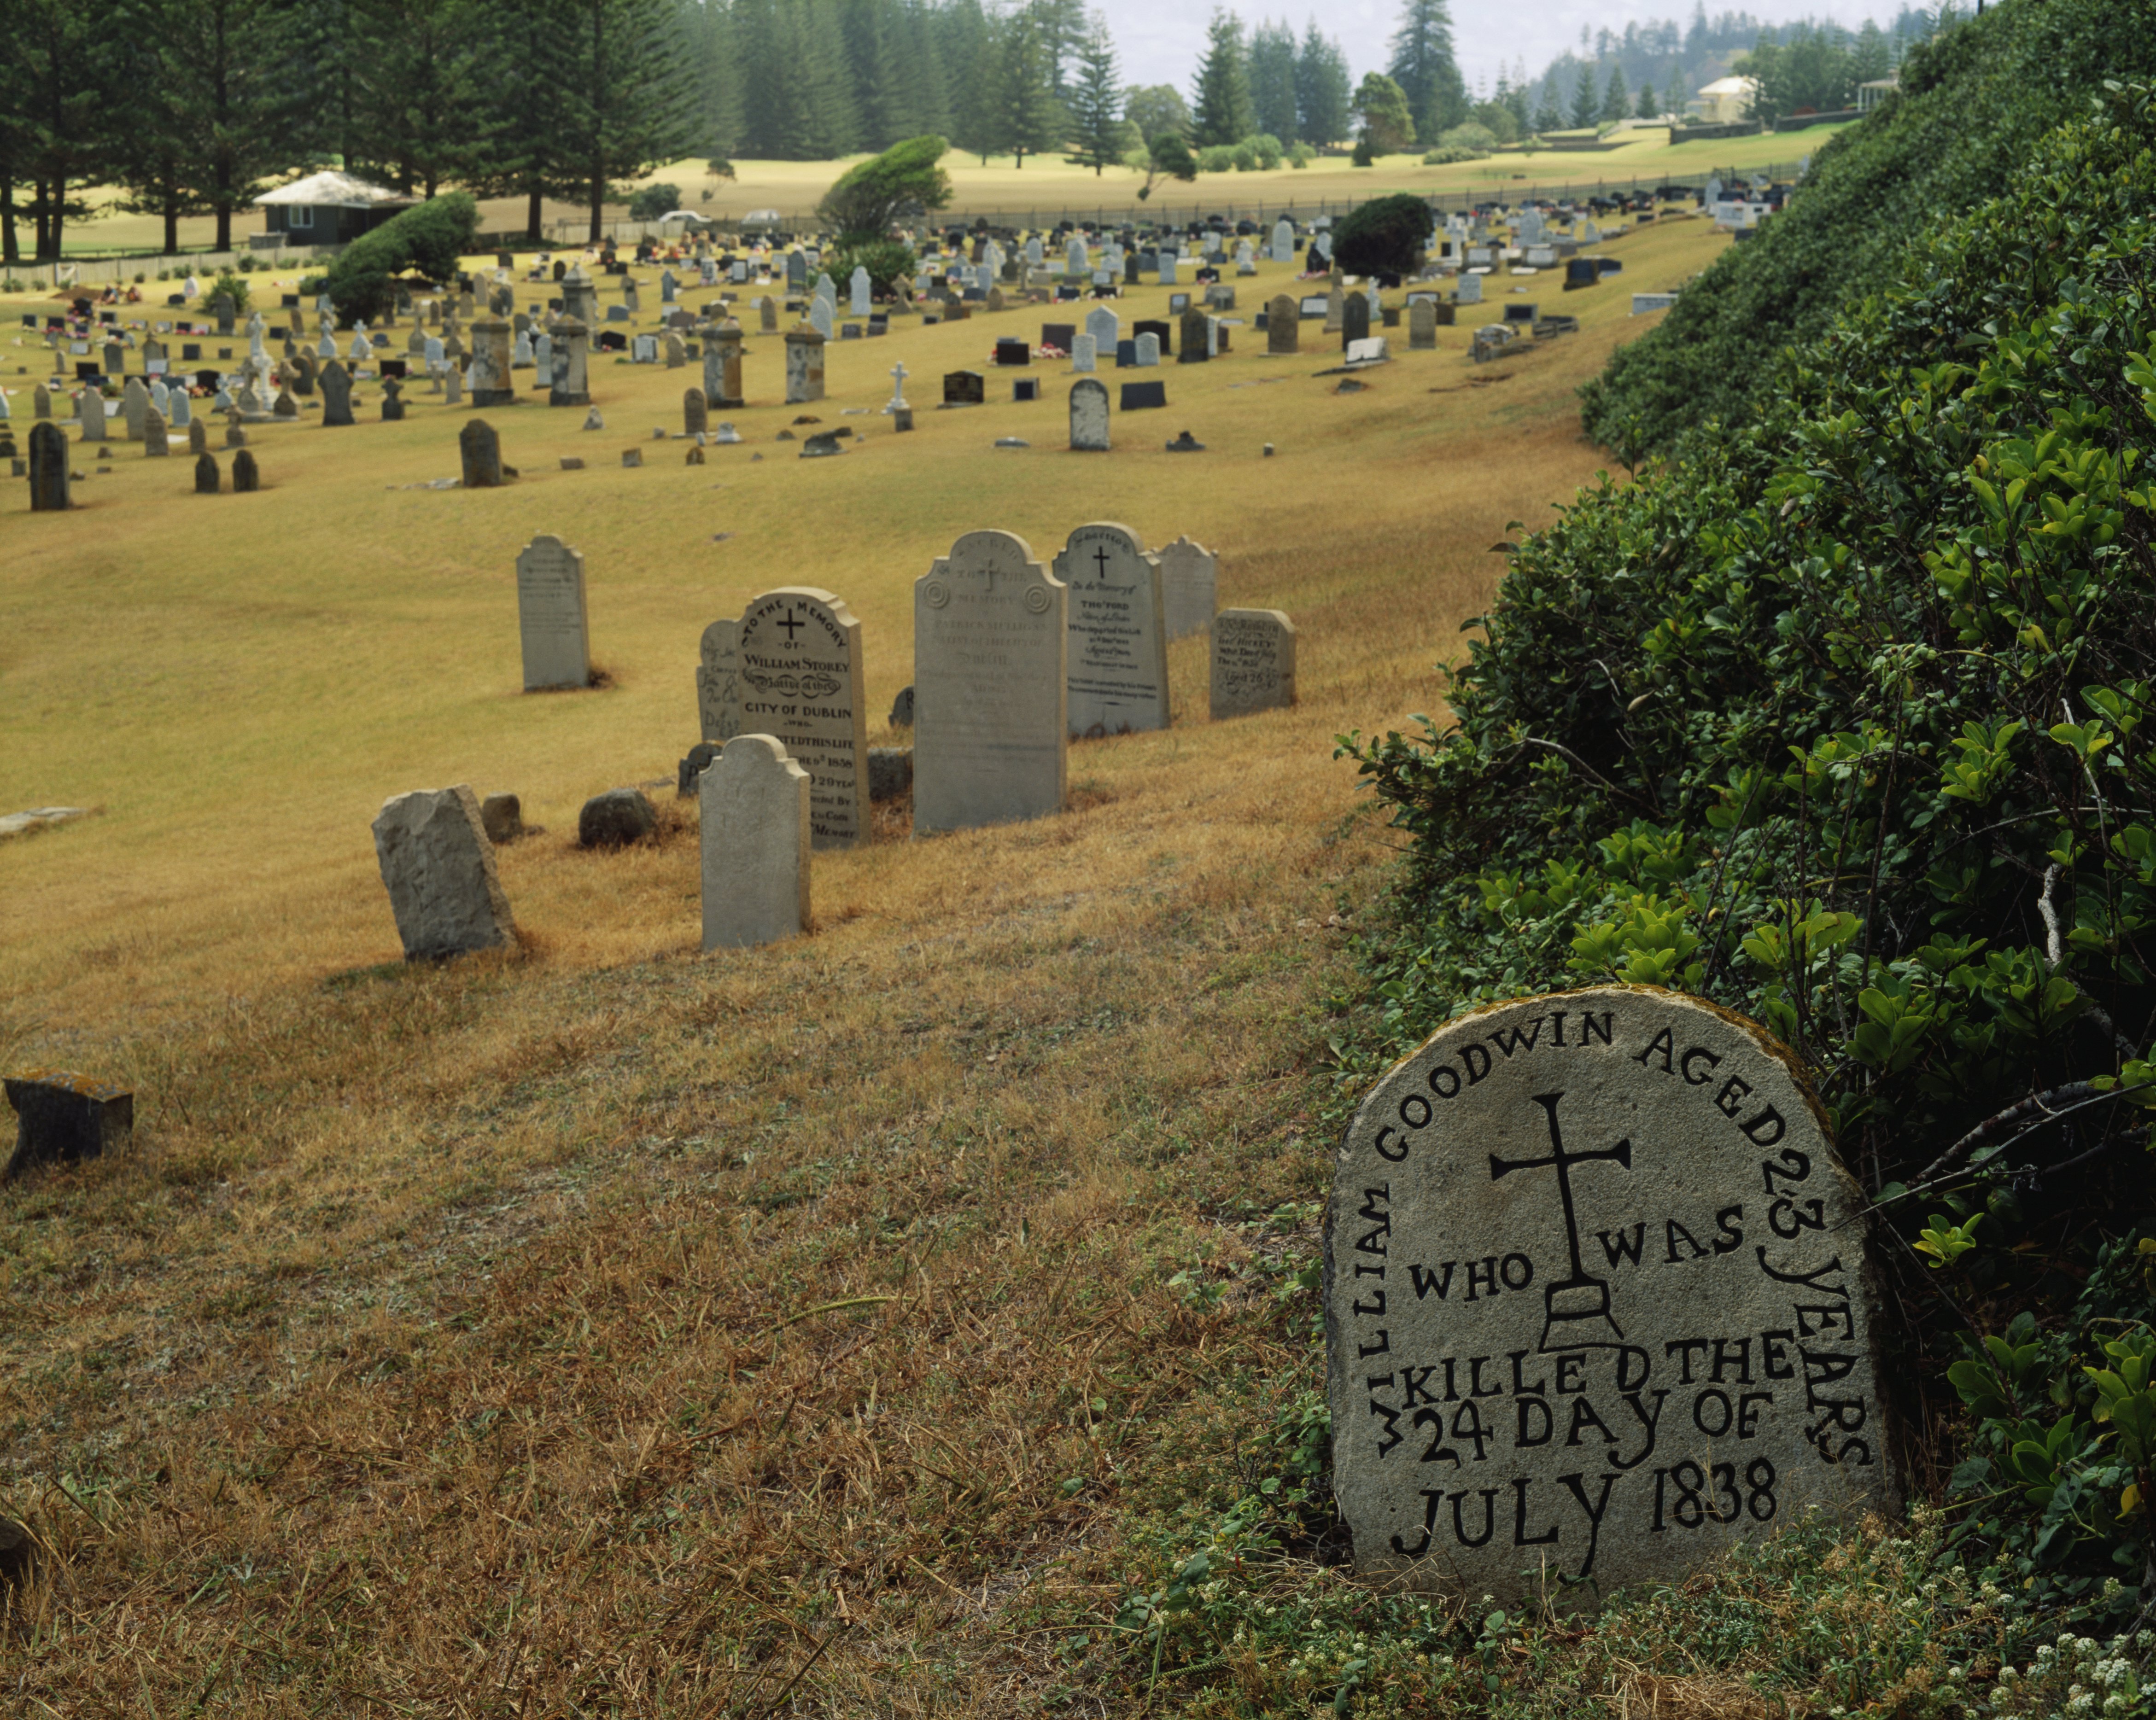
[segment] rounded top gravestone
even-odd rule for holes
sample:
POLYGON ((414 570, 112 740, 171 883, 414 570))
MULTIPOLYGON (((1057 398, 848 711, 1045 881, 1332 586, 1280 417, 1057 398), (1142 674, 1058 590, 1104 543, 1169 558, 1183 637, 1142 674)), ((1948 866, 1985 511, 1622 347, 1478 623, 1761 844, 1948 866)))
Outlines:
POLYGON ((1893 1506, 1898 1495, 1876 1390, 1876 1312, 1865 1254, 1864 1195, 1837 1163, 1820 1115, 1786 1052, 1754 1024, 1696 999, 1652 988, 1615 987, 1517 999, 1450 1023, 1385 1076, 1358 1110, 1337 1159, 1327 1225, 1327 1319, 1336 1495, 1353 1533, 1357 1571, 1411 1588, 1512 1601, 1532 1594, 1576 1606, 1633 1582, 1678 1579, 1734 1542, 1803 1522, 1813 1509, 1840 1520, 1893 1506))

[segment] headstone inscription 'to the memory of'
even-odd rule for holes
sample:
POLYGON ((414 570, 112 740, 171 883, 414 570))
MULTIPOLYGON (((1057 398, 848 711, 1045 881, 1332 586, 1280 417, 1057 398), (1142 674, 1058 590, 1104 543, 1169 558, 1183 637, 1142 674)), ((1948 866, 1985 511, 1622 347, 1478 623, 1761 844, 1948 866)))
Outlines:
POLYGON ((1842 1169, 1788 1055, 1753 1024, 1694 999, 1650 988, 1609 988, 1522 999, 1461 1017, 1394 1068, 1360 1106, 1337 1162, 1327 1227, 1327 1323, 1336 1496, 1353 1533, 1357 1571, 1418 1589, 1510 1601, 1538 1593, 1576 1604, 1635 1582, 1676 1579, 1736 1541, 1803 1522, 1813 1507, 1838 1521, 1893 1506, 1898 1493, 1876 1389, 1875 1301, 1865 1256, 1862 1193, 1842 1169))

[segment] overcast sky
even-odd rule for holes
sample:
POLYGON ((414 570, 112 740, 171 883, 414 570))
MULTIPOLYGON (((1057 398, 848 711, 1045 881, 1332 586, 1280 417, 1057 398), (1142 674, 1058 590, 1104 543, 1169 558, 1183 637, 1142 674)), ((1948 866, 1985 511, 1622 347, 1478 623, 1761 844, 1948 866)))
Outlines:
MULTIPOLYGON (((1502 32, 1469 26, 1455 29, 1459 62, 1471 86, 1524 57, 1531 77, 1578 39, 1580 26, 1621 31, 1626 22, 1672 17, 1688 22, 1692 0, 1538 0, 1538 3, 1504 13, 1502 32)), ((1171 83, 1188 96, 1214 0, 1091 0, 1106 17, 1116 43, 1126 83, 1171 83)), ((1299 0, 1292 7, 1245 1, 1233 7, 1248 24, 1266 16, 1286 17, 1300 35, 1314 12, 1323 32, 1342 44, 1354 77, 1381 66, 1401 8, 1398 0, 1299 0)), ((1830 15, 1852 28, 1868 16, 1887 23, 1899 8, 1895 0, 1709 0, 1710 13, 1735 8, 1776 23, 1809 14, 1830 15)), ((1455 18, 1491 17, 1487 9, 1455 7, 1455 18)))

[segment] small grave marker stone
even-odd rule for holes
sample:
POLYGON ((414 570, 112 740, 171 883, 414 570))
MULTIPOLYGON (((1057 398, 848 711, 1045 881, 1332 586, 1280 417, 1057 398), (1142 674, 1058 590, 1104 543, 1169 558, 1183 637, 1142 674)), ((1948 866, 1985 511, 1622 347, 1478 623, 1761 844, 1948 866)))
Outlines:
POLYGON ((1296 633, 1292 623, 1282 611, 1267 609, 1227 609, 1213 616, 1209 712, 1214 721, 1292 706, 1296 701, 1295 679, 1296 633))
POLYGON ((590 678, 583 557, 557 537, 544 534, 536 537, 516 560, 524 691, 587 686, 590 678))
POLYGON ((508 901, 501 888, 476 797, 468 784, 447 789, 408 793, 385 802, 372 826, 380 870, 408 961, 438 960, 476 950, 515 945, 516 935, 508 901))
POLYGON ((812 777, 775 737, 752 732, 733 737, 698 779, 704 949, 750 947, 798 936, 808 928, 810 913, 812 777))
POLYGON ((1159 551, 1167 636, 1171 641, 1210 629, 1217 600, 1217 557, 1184 535, 1159 551))

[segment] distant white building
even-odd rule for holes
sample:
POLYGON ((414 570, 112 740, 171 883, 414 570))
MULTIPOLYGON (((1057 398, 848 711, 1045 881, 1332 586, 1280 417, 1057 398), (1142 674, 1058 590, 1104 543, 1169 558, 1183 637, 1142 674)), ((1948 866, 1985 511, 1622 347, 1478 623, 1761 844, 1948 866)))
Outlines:
POLYGON ((1857 90, 1856 105, 1859 112, 1868 112, 1882 102, 1887 95, 1898 91, 1898 73, 1884 79, 1866 81, 1859 85, 1857 90))
POLYGON ((1697 124, 1734 124, 1749 118, 1748 110, 1759 87, 1757 80, 1746 76, 1731 75, 1717 80, 1702 87, 1686 105, 1686 114, 1697 124))

